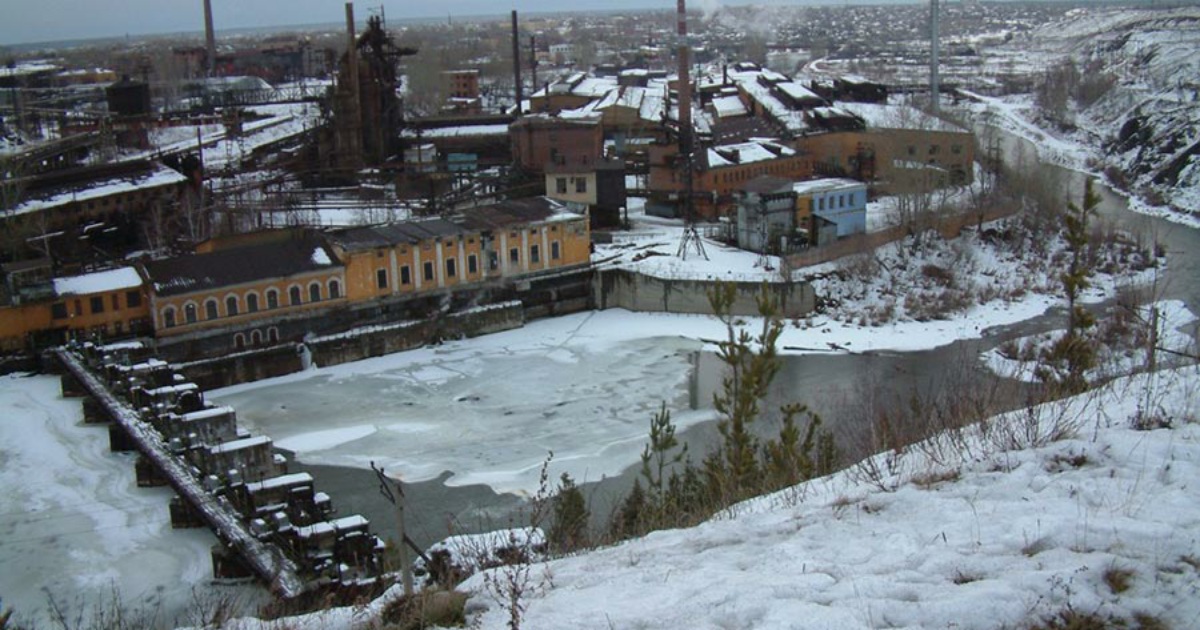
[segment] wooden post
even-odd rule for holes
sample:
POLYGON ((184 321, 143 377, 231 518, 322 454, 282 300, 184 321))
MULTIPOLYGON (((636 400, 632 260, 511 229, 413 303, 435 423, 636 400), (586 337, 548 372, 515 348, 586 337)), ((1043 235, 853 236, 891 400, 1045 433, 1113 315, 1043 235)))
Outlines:
POLYGON ((397 495, 395 504, 396 508, 398 535, 403 589, 406 597, 410 597, 413 593, 413 577, 405 526, 403 494, 400 485, 400 481, 396 480, 397 495))

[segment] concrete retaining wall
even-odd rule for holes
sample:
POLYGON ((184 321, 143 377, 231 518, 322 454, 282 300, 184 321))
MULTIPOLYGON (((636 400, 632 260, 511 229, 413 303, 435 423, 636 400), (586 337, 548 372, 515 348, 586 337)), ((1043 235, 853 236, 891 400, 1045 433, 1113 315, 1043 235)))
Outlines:
POLYGON ((276 346, 234 353, 227 356, 177 364, 174 367, 205 391, 242 383, 294 373, 303 369, 303 360, 297 344, 287 343, 276 346))
POLYGON ((513 301, 450 314, 440 318, 361 329, 314 339, 307 344, 311 351, 313 363, 319 366, 331 366, 411 349, 446 339, 476 336, 521 327, 524 322, 524 312, 522 302, 513 301))
MULTIPOLYGON (((713 314, 707 294, 717 281, 664 279, 619 269, 615 270, 598 270, 593 285, 593 299, 597 309, 624 308, 632 311, 701 314, 713 314)), ((780 314, 786 317, 799 317, 809 313, 815 308, 815 295, 810 284, 798 282, 789 285, 767 284, 768 289, 780 307, 780 314)), ((752 282, 732 282, 736 289, 736 298, 731 310, 733 315, 746 316, 758 316, 757 298, 761 295, 763 284, 752 282)))
POLYGON ((297 372, 304 369, 306 353, 315 365, 328 366, 365 359, 419 347, 445 339, 470 337, 521 327, 525 321, 522 302, 512 301, 499 304, 469 309, 441 317, 412 322, 366 327, 328 336, 311 338, 305 343, 287 343, 271 347, 235 353, 222 357, 176 364, 176 368, 204 391, 297 372))

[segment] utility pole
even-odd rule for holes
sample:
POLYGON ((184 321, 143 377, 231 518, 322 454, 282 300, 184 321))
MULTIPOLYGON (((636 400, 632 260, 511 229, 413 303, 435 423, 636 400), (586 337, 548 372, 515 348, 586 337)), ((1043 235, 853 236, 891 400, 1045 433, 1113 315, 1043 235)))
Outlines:
POLYGON ((392 480, 386 477, 382 467, 376 468, 372 460, 370 467, 376 474, 380 484, 379 490, 382 496, 394 505, 396 512, 398 536, 398 547, 400 555, 402 581, 405 597, 411 597, 413 593, 413 580, 411 563, 409 559, 408 548, 412 543, 408 538, 405 531, 404 508, 403 502, 404 496, 401 481, 398 479, 392 480), (395 487, 394 492, 388 482, 394 483, 395 487))

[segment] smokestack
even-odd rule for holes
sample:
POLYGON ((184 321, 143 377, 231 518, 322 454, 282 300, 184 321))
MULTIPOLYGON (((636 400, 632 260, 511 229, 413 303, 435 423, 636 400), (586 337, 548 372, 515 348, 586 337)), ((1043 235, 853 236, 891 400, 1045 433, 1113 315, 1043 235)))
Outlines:
POLYGON ((687 39, 687 18, 685 0, 678 0, 677 9, 678 66, 678 80, 677 84, 679 115, 679 146, 684 171, 682 177, 684 188, 684 216, 689 225, 693 219, 693 188, 692 171, 693 137, 691 103, 690 54, 687 39))
POLYGON ((930 32, 931 36, 931 65, 930 72, 931 106, 934 113, 939 113, 940 99, 939 73, 940 19, 939 0, 931 0, 930 32))
POLYGON ((690 52, 687 41, 687 20, 685 0, 678 0, 677 11, 678 57, 678 94, 681 149, 691 150, 691 136, 692 132, 691 111, 690 52))
POLYGON ((215 45, 215 33, 213 21, 213 16, 211 4, 211 0, 204 0, 203 4, 204 12, 205 26, 207 74, 211 77, 215 71, 216 52, 215 45))
POLYGON ((536 37, 532 34, 530 37, 530 55, 531 77, 531 91, 536 91, 538 83, 538 76, 537 71, 538 63, 536 51, 536 37))
POLYGON ((516 112, 518 115, 522 114, 523 91, 521 73, 520 50, 520 45, 518 29, 518 12, 513 9, 511 14, 512 28, 512 42, 513 64, 516 106, 516 112))
POLYGON ((346 2, 345 9, 348 42, 347 55, 347 74, 354 104, 352 108, 350 125, 354 130, 355 138, 354 143, 359 147, 359 151, 361 155, 362 137, 362 107, 357 48, 357 40, 355 26, 354 7, 352 2, 346 2))

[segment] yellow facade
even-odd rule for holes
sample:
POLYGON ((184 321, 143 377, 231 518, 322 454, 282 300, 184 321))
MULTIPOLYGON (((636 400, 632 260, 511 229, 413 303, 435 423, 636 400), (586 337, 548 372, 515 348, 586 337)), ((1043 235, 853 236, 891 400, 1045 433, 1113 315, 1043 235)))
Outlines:
POLYGON ((163 337, 183 334, 200 330, 239 325, 264 319, 347 304, 346 281, 341 268, 333 268, 288 277, 235 285, 165 297, 155 296, 151 302, 153 325, 158 337, 163 337))
POLYGON ((142 286, 136 286, 89 292, 66 294, 24 304, 0 307, 0 350, 15 351, 25 348, 29 335, 48 335, 57 343, 72 338, 97 335, 103 338, 121 337, 132 331, 146 332, 149 309, 149 300, 142 286))

